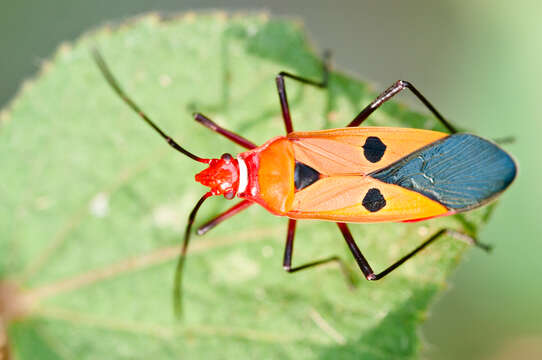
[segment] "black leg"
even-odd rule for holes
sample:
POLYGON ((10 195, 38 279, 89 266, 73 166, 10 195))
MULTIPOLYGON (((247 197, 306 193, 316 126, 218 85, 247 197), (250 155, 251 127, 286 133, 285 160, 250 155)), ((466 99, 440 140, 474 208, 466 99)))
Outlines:
POLYGON ((449 235, 457 239, 479 247, 486 251, 491 249, 488 245, 482 244, 475 239, 463 233, 449 229, 442 229, 424 241, 423 243, 378 274, 375 274, 368 262, 357 246, 352 236, 350 231, 345 223, 337 223, 356 261, 367 280, 378 280, 390 273, 430 244, 444 235, 449 235))
POLYGON ((286 91, 285 87, 284 78, 287 77, 300 82, 304 84, 315 86, 322 88, 328 87, 327 86, 329 75, 329 64, 330 52, 326 51, 324 54, 323 65, 323 69, 322 80, 319 82, 288 73, 289 72, 280 72, 276 77, 276 84, 278 92, 282 113, 283 118, 287 134, 293 132, 293 127, 290 114, 286 91))
POLYGON ((451 133, 456 133, 457 131, 435 108, 411 83, 403 80, 399 80, 383 92, 372 102, 359 113, 347 126, 350 127, 354 127, 358 126, 374 112, 379 107, 384 103, 403 90, 407 88, 411 90, 418 98, 451 133))
POLYGON ((286 244, 283 261, 283 267, 286 272, 292 273, 309 268, 314 267, 332 262, 336 262, 339 266, 344 275, 346 280, 349 287, 353 287, 354 283, 353 279, 347 267, 341 258, 337 256, 333 256, 326 258, 310 262, 300 266, 293 267, 291 266, 293 253, 293 245, 295 233, 296 224, 297 220, 289 219, 286 244))
POLYGON ((239 145, 248 149, 252 149, 257 147, 255 144, 243 137, 220 126, 202 114, 198 113, 193 114, 195 120, 209 129, 218 133, 224 136, 233 142, 237 143, 239 145))

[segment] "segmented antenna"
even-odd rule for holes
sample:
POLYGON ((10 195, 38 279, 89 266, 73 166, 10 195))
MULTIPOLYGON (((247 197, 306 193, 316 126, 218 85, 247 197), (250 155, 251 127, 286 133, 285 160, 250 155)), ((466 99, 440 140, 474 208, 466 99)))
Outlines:
POLYGON ((209 159, 199 157, 188 151, 175 142, 173 139, 166 134, 148 117, 134 101, 124 92, 111 72, 108 66, 100 53, 97 49, 93 49, 92 52, 93 57, 98 67, 101 71, 105 79, 118 96, 151 127, 173 148, 196 161, 204 163, 209 163, 209 159))
POLYGON ((182 246, 181 251, 177 264, 174 281, 173 304, 175 313, 177 317, 181 317, 182 313, 182 298, 181 294, 182 282, 182 274, 185 260, 190 238, 191 230, 193 224, 197 213, 199 209, 205 200, 213 194, 210 192, 205 193, 196 204, 189 216, 188 221, 185 232, 182 246))

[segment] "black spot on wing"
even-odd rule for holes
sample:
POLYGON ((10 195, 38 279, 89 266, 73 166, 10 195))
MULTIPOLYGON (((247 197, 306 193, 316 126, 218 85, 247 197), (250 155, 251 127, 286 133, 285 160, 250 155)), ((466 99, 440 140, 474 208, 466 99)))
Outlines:
POLYGON ((510 156, 496 145, 479 137, 468 134, 454 134, 431 144, 380 170, 369 175, 374 178, 390 184, 395 184, 417 192, 439 202, 448 208, 458 211, 465 211, 484 204, 508 187, 515 177, 516 173, 516 165, 510 156))
POLYGON ((320 173, 318 171, 307 165, 297 161, 295 162, 294 177, 294 184, 296 190, 300 190, 312 184, 317 181, 320 177, 320 173))
POLYGON ((379 138, 374 136, 369 136, 366 140, 365 144, 361 147, 364 149, 364 155, 366 159, 370 162, 375 163, 381 160, 384 154, 387 147, 379 138))
POLYGON ((370 212, 376 212, 383 208, 386 204, 386 200, 381 193, 378 188, 371 188, 366 194, 362 201, 362 205, 370 212))

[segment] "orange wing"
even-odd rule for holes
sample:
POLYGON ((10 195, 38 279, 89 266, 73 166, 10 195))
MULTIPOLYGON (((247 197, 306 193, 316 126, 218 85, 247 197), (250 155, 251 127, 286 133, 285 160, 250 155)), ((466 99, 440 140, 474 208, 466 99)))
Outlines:
POLYGON ((408 128, 382 127, 358 127, 306 132, 293 132, 286 137, 292 142, 296 161, 306 164, 324 175, 355 174, 367 174, 382 168, 427 145, 449 135, 441 132, 408 128))
POLYGON ((311 185, 295 193, 291 207, 286 216, 296 219, 319 219, 344 222, 366 222, 405 221, 440 216, 450 212, 444 206, 414 191, 408 190, 400 186, 384 183, 368 176, 336 176, 323 178, 311 185))
POLYGON ((320 179, 309 186, 300 189, 296 192, 286 215, 291 218, 300 219, 307 218, 351 222, 368 222, 405 221, 440 216, 449 213, 448 209, 439 203, 417 192, 395 185, 382 182, 365 175, 383 168, 403 158, 411 153, 449 135, 440 132, 407 128, 371 127, 360 127, 308 132, 296 132, 287 136, 292 144, 296 162, 309 166, 320 174, 320 179))

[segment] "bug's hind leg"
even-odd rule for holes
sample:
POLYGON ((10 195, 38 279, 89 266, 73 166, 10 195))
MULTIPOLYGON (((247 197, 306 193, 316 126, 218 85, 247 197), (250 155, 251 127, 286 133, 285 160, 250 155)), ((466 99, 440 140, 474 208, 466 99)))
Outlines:
POLYGON ((398 260, 379 273, 375 274, 368 262, 357 246, 352 236, 350 231, 345 223, 337 223, 357 263, 367 280, 378 280, 390 273, 433 242, 445 235, 451 236, 457 239, 479 247, 486 251, 492 250, 489 246, 479 242, 475 239, 463 233, 450 229, 442 229, 427 239, 420 245, 409 253, 398 260))
POLYGON ((398 80, 383 92, 372 102, 361 111, 347 126, 350 127, 354 127, 358 126, 372 114, 378 108, 387 101, 405 89, 410 89, 414 94, 452 134, 457 132, 454 126, 451 125, 436 109, 411 83, 403 80, 398 80))
POLYGON ((340 257, 336 256, 332 256, 307 263, 296 267, 292 267, 293 245, 295 234, 296 222, 298 221, 291 219, 289 219, 286 244, 283 261, 283 269, 289 273, 292 273, 332 262, 336 262, 339 266, 344 276, 349 287, 352 288, 354 287, 354 280, 348 268, 344 262, 340 257))
POLYGON ((320 81, 316 81, 295 75, 284 71, 279 73, 276 77, 276 82, 281 108, 282 114, 287 134, 293 132, 293 129, 287 97, 284 80, 285 77, 301 82, 301 83, 318 87, 323 88, 327 87, 329 76, 329 62, 331 55, 330 51, 325 51, 323 57, 322 74, 322 78, 320 81))

